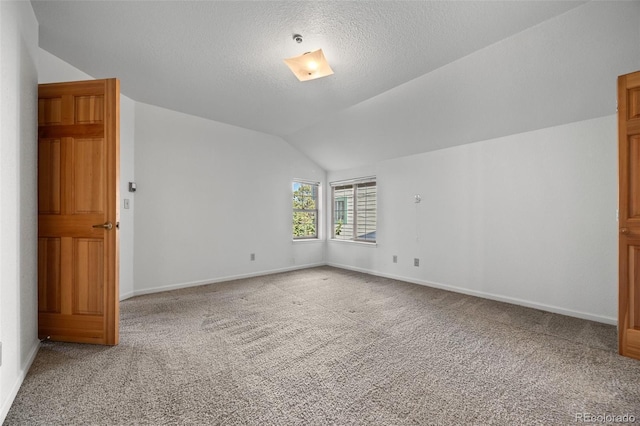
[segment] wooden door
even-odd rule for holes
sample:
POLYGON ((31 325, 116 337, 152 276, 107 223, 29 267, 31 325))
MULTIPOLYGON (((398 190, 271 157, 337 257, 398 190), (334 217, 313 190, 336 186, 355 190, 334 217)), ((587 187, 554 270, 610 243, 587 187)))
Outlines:
POLYGON ((640 71, 618 77, 618 120, 619 142, 619 303, 618 325, 619 339, 619 351, 621 355, 640 359, 640 71))
POLYGON ((118 244, 119 194, 119 81, 114 79, 39 85, 38 114, 38 331, 40 338, 62 341, 116 345, 119 338, 118 244))

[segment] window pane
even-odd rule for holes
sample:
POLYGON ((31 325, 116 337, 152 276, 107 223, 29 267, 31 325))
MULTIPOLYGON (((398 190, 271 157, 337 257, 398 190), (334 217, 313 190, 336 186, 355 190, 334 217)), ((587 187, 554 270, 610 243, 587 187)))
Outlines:
POLYGON ((335 200, 334 221, 335 223, 339 223, 346 224, 347 222, 347 202, 346 197, 342 197, 335 200))
POLYGON ((368 183, 366 184, 361 184, 357 186, 357 204, 356 208, 357 212, 357 232, 356 230, 357 239, 368 241, 376 241, 377 216, 377 212, 376 208, 377 204, 377 192, 375 183, 368 183))
POLYGON ((312 237, 316 237, 317 235, 316 229, 317 219, 316 213, 312 212, 294 212, 293 217, 293 233, 294 237, 299 238, 312 237))
POLYGON ((314 184, 298 182, 293 182, 292 189, 293 193, 292 198, 293 215, 292 230, 293 238, 317 238, 318 212, 317 206, 318 190, 318 185, 314 184))
POLYGON ((334 186, 332 192, 332 215, 333 221, 332 228, 332 238, 343 240, 354 240, 372 242, 376 242, 377 224, 377 196, 376 181, 362 183, 334 186))
POLYGON ((333 192, 333 204, 334 208, 333 215, 334 221, 332 234, 334 238, 348 240, 353 238, 353 185, 336 187, 333 192))

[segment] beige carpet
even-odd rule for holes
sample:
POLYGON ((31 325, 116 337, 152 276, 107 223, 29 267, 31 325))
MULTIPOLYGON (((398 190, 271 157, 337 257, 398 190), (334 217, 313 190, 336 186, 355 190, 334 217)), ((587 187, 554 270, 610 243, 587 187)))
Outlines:
POLYGON ((305 270, 137 297, 121 303, 121 344, 114 347, 44 342, 4 424, 80 425, 97 424, 345 425, 470 424, 574 424, 578 413, 597 415, 633 415, 640 423, 640 362, 617 356, 615 327, 328 267, 305 270))

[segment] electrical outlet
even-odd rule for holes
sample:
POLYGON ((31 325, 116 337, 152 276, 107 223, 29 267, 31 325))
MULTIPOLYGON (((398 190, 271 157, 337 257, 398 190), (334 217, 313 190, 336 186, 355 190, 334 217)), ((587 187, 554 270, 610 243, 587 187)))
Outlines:
POLYGON ((397 263, 397 255, 393 255, 393 263, 397 263))
POLYGON ((250 259, 251 261, 255 261, 255 253, 251 253, 250 255, 250 259))
POLYGON ((130 200, 128 199, 124 199, 123 201, 123 205, 124 209, 128 209, 130 208, 129 203, 130 200))
POLYGON ((414 258, 414 265, 415 267, 419 267, 419 260, 418 258, 414 258))

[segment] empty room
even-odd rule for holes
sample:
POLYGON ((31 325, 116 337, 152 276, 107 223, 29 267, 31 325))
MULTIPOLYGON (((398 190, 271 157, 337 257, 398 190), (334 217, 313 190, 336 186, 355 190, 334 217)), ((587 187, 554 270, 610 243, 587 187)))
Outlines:
POLYGON ((7 425, 244 424, 502 425, 640 422, 640 274, 640 138, 640 1, 114 1, 0 0, 0 422, 7 425))

